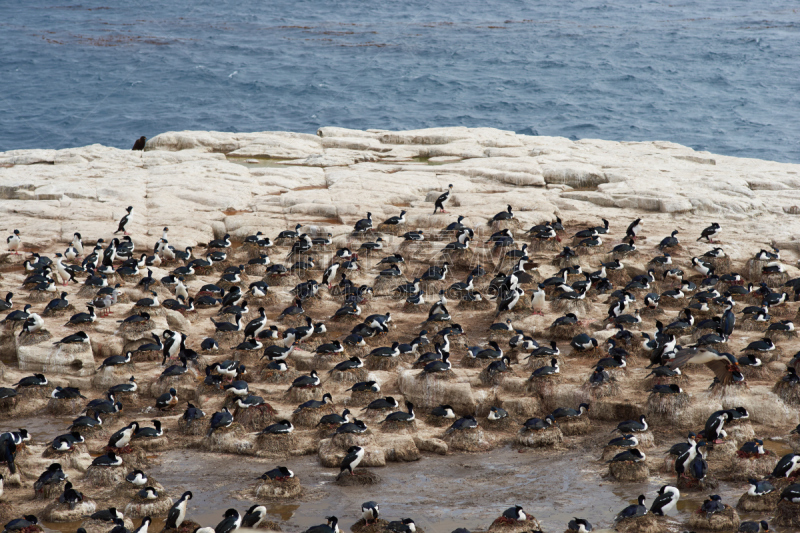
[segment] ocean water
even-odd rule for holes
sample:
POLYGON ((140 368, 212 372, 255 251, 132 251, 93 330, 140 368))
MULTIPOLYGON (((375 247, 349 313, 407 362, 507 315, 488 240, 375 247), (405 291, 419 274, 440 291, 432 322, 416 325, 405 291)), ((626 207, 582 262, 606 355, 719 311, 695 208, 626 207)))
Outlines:
POLYGON ((322 124, 354 128, 408 129, 438 126, 489 126, 530 134, 618 140, 667 140, 722 154, 800 163, 800 4, 792 0, 675 0, 660 1, 530 0, 463 1, 445 0, 368 1, 364 0, 183 0, 153 1, 9 0, 0 4, 0 151, 21 148, 59 148, 101 143, 128 149, 139 136, 184 129, 236 131, 287 130, 313 133, 322 124))

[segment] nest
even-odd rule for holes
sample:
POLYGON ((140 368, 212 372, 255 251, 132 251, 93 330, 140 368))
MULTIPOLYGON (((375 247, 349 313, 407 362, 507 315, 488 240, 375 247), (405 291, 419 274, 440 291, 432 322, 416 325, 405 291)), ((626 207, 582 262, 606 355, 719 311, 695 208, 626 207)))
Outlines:
POLYGON ((330 373, 329 380, 344 383, 355 383, 365 381, 368 375, 368 371, 364 367, 341 371, 335 370, 330 373))
POLYGON ((146 438, 139 438, 134 440, 135 445, 145 451, 165 451, 169 446, 169 440, 165 435, 160 437, 146 438))
POLYGON ((563 379, 560 374, 557 374, 540 377, 531 376, 526 382, 526 390, 527 394, 536 395, 543 399, 553 396, 558 385, 562 383, 563 379))
POLYGON ((52 448, 52 446, 47 446, 42 453, 42 457, 52 462, 57 462, 61 464, 64 469, 72 469, 85 472, 91 464, 92 458, 89 454, 85 444, 76 444, 71 451, 60 452, 52 448))
POLYGON ((125 315, 127 318, 134 315, 138 315, 140 311, 146 312, 152 317, 162 317, 166 316, 166 308, 159 305, 154 307, 131 307, 125 315))
POLYGON ((588 382, 588 381, 582 385, 579 390, 584 397, 593 401, 602 398, 607 398, 619 395, 620 391, 620 384, 615 380, 607 381, 599 385, 595 385, 588 382))
POLYGON ((381 397, 382 393, 381 392, 363 391, 352 391, 350 398, 346 402, 346 406, 365 406, 377 398, 381 397))
POLYGON ((381 478, 371 470, 359 469, 353 471, 353 476, 347 471, 340 472, 335 481, 338 486, 357 486, 374 485, 380 482, 381 478))
POLYGON ((85 498, 83 501, 77 504, 71 510, 70 505, 59 503, 57 500, 49 504, 42 512, 42 519, 48 522, 80 522, 85 516, 93 514, 97 510, 97 506, 95 502, 85 498))
POLYGON ((196 436, 205 435, 207 432, 208 426, 205 419, 198 419, 190 421, 186 421, 182 416, 178 421, 178 431, 183 434, 189 436, 196 436))
POLYGON ((481 452, 486 451, 490 448, 490 444, 486 439, 483 430, 480 428, 465 430, 456 430, 448 434, 444 435, 443 439, 450 450, 470 452, 481 452))
POLYGON ((35 290, 30 293, 27 300, 34 303, 39 303, 48 302, 58 293, 54 292, 35 290))
POLYGON ((417 426, 415 419, 409 422, 388 421, 380 424, 381 431, 385 433, 407 433, 415 431, 417 426))
POLYGON ((217 341, 221 348, 224 346, 230 347, 229 348, 239 344, 243 339, 243 331, 214 331, 213 338, 217 341))
POLYGON ((366 363, 366 367, 368 370, 379 371, 392 371, 396 369, 400 362, 400 357, 387 357, 371 355, 367 357, 366 363))
POLYGON ((192 533, 202 527, 198 523, 188 520, 184 520, 181 525, 177 528, 169 528, 164 527, 159 533, 192 533))
POLYGON ((111 487, 123 482, 126 474, 126 466, 107 467, 91 465, 87 470, 83 482, 93 487, 100 488, 106 488, 111 487))
POLYGON ((553 325, 548 328, 550 338, 558 340, 570 340, 578 334, 582 332, 584 328, 580 324, 576 323, 575 324, 559 325, 553 325))
POLYGON ((206 435, 200 442, 201 448, 207 451, 245 455, 252 455, 253 447, 253 442, 247 437, 247 433, 242 425, 237 422, 233 422, 229 427, 217 429, 210 435, 206 435))
POLYGON ((165 496, 159 490, 159 497, 155 500, 143 500, 135 496, 133 500, 125 506, 124 514, 127 518, 134 519, 138 519, 150 516, 165 516, 174 503, 171 497, 165 496))
POLYGON ((297 449, 297 437, 293 432, 286 434, 261 434, 256 437, 255 447, 258 451, 258 455, 287 455, 293 450, 297 449))
MULTIPOLYGON (((532 238, 529 244, 529 250, 533 252, 553 252, 560 251, 562 244, 555 239, 549 239, 545 240, 532 238)), ((562 259, 558 262, 563 264, 562 268, 572 265, 578 264, 579 259, 575 257, 565 261, 562 259)))
POLYGON ((277 499, 282 498, 293 498, 301 496, 303 492, 303 488, 297 476, 282 480, 277 480, 269 479, 260 481, 254 490, 256 498, 273 498, 277 499))
POLYGON ((264 363, 256 373, 258 380, 262 381, 266 383, 279 384, 291 383, 297 377, 299 377, 300 373, 294 370, 289 369, 283 372, 268 368, 268 363, 264 363))
POLYGON ((289 403, 301 404, 307 401, 320 398, 321 396, 321 389, 318 385, 317 387, 304 387, 306 388, 292 387, 285 396, 285 401, 289 403))
POLYGON ((52 336, 48 330, 43 328, 39 330, 32 333, 22 332, 18 339, 18 346, 30 346, 38 344, 52 339, 52 336))
POLYGON ((620 533, 661 533, 667 529, 664 522, 663 518, 657 516, 651 513, 646 514, 646 515, 634 518, 623 519, 616 523, 615 530, 620 533))
POLYGON ((62 399, 50 398, 45 408, 45 413, 56 416, 75 416, 79 414, 84 410, 85 400, 80 398, 70 399, 62 399))
POLYGON ((508 372, 488 372, 488 367, 481 371, 478 377, 481 383, 486 386, 492 387, 501 385, 507 376, 508 372))
POLYGON ((253 431, 259 431, 263 429, 274 421, 275 410, 267 403, 260 404, 262 405, 242 409, 238 407, 234 410, 233 416, 237 423, 241 424, 244 428, 253 431))
POLYGON ((609 463, 609 473, 612 478, 618 481, 629 482, 644 482, 648 480, 650 472, 648 467, 645 461, 638 462, 628 461, 618 461, 609 463))
POLYGON ((529 515, 526 520, 520 521, 503 517, 502 516, 494 520, 488 529, 488 533, 527 533, 533 531, 540 531, 541 527, 538 521, 535 517, 529 515))
POLYGON ((328 404, 317 409, 310 409, 308 408, 302 409, 298 412, 292 414, 291 421, 294 426, 312 428, 316 426, 322 416, 334 413, 334 410, 332 404, 328 404))
POLYGON ((257 309, 259 307, 270 307, 276 304, 278 299, 276 293, 268 289, 264 296, 256 297, 248 294, 248 300, 249 304, 257 309))
POLYGON ((516 437, 516 443, 523 446, 536 448, 541 447, 552 447, 560 444, 563 440, 563 434, 558 427, 553 426, 549 428, 541 430, 529 430, 523 429, 519 431, 516 437))
MULTIPOLYGON (((111 522, 89 519, 84 522, 79 526, 86 530, 86 533, 107 533, 113 526, 111 522)), ((130 517, 125 516, 123 520, 125 528, 132 531, 134 527, 133 523, 130 517)))
POLYGON ((465 355, 460 361, 459 365, 463 368, 480 368, 489 363, 492 360, 485 359, 481 359, 473 357, 469 355, 465 355))
POLYGON ((682 392, 677 394, 671 394, 651 393, 648 397, 646 405, 646 415, 653 420, 675 426, 679 426, 686 421, 682 416, 684 410, 689 406, 691 398, 688 393, 682 392))
POLYGON ((34 491, 34 499, 40 500, 41 499, 50 500, 57 497, 63 493, 64 489, 65 481, 62 480, 56 483, 46 484, 40 489, 34 491))
MULTIPOLYGON (((757 367, 745 366, 739 367, 746 380, 752 381, 773 380, 777 374, 774 370, 770 369, 767 365, 770 361, 762 360, 762 365, 757 367)), ((771 356, 767 355, 767 359, 771 356)))
POLYGON ((592 429, 590 421, 588 416, 581 416, 574 418, 564 418, 557 420, 558 427, 564 436, 569 436, 584 435, 590 433, 592 429))
POLYGON ((478 301, 472 301, 460 300, 456 308, 460 310, 471 311, 484 311, 492 309, 497 306, 491 301, 485 298, 478 301))
POLYGON ((800 387, 788 382, 781 380, 776 383, 772 390, 781 400, 791 405, 800 405, 800 387))
POLYGON ((741 496, 736 506, 737 510, 750 513, 755 512, 771 512, 776 510, 780 497, 780 490, 776 489, 775 491, 763 496, 752 496, 746 492, 741 496))
POLYGON ((676 487, 682 492, 699 492, 708 494, 708 491, 716 489, 719 487, 719 483, 717 479, 708 475, 702 480, 695 480, 697 479, 682 476, 678 478, 676 487))
POLYGON ((53 310, 54 309, 45 309, 42 313, 42 317, 60 317, 69 314, 74 314, 76 308, 70 303, 65 307, 53 310))
POLYGON ((729 256, 726 255, 721 257, 704 257, 703 259, 707 262, 712 265, 715 274, 720 275, 729 274, 731 271, 731 260, 729 256))
POLYGON ((726 504, 723 512, 712 514, 710 518, 706 518, 706 513, 698 511, 692 514, 688 519, 687 524, 689 528, 694 529, 713 531, 737 531, 739 526, 740 521, 737 511, 726 504))
POLYGON ((725 470, 721 474, 721 478, 728 481, 741 481, 745 482, 751 479, 761 479, 765 478, 771 474, 778 460, 777 456, 773 452, 768 454, 756 457, 748 457, 738 452, 730 458, 725 470))

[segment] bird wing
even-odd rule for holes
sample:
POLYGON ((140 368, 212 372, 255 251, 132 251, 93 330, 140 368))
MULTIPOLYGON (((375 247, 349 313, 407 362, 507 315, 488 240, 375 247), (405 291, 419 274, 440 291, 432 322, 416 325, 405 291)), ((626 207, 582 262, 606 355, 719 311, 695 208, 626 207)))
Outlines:
POLYGON ((732 375, 729 369, 729 364, 724 361, 718 360, 714 361, 706 362, 706 366, 713 371, 716 376, 722 385, 727 385, 732 383, 732 375))
POLYGON ((671 369, 679 368, 688 363, 694 357, 699 353, 700 349, 697 347, 687 347, 676 352, 675 357, 671 360, 667 362, 667 366, 671 369))

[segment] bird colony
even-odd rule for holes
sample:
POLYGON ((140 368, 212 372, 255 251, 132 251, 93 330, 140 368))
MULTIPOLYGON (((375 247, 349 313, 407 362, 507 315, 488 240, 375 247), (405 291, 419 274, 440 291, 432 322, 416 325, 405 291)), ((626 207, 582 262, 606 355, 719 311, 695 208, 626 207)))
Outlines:
MULTIPOLYGON (((137 235, 137 209, 131 205, 116 219, 41 246, 26 242, 26 226, 10 228, 1 262, 2 311, 0 417, 8 431, 0 435, 1 513, 7 531, 40 531, 43 524, 80 523, 79 532, 178 531, 185 533, 228 533, 239 528, 293 528, 266 520, 270 501, 302 501, 310 489, 289 466, 294 456, 313 455, 342 492, 373 484, 375 500, 362 503, 353 531, 414 533, 425 519, 424 505, 412 516, 383 516, 381 474, 413 460, 434 461, 441 455, 464 454, 463 462, 481 463, 494 448, 519 449, 517 472, 548 467, 544 459, 576 449, 604 492, 656 481, 659 487, 604 521, 577 503, 557 530, 584 532, 608 527, 622 532, 699 531, 792 531, 800 526, 800 464, 798 352, 795 329, 800 279, 790 257, 775 244, 786 237, 777 226, 749 239, 727 233, 725 216, 675 229, 647 218, 568 211, 526 225, 518 215, 526 206, 506 202, 483 206, 496 214, 480 217, 458 204, 459 180, 455 179, 382 219, 368 211, 324 224, 318 220, 233 237, 228 233, 186 244, 163 227, 159 234, 137 235), (148 473, 164 454, 176 449, 266 463, 262 477, 241 481, 242 507, 219 510, 218 524, 195 523, 191 501, 205 483, 183 490, 159 483, 148 473), (16 423, 20 419, 42 419, 64 431, 50 440, 16 423), (411 213, 426 213, 425 229, 410 223, 411 213), (748 250, 731 258, 726 249, 748 250), (677 511, 683 497, 691 507, 677 511)), ((547 486, 528 501, 504 501, 501 488, 479 502, 498 511, 492 524, 466 523, 458 531, 532 532, 545 530, 535 515, 548 507, 547 486)), ((321 517, 312 533, 337 533, 345 526, 337 516, 321 517)))

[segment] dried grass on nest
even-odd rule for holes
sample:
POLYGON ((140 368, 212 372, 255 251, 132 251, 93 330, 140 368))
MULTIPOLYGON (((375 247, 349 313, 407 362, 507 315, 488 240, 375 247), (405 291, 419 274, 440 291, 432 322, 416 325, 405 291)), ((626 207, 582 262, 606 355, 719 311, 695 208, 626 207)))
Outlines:
POLYGON ((161 516, 166 515, 174 502, 169 496, 160 495, 158 499, 154 500, 142 500, 137 497, 125 506, 124 512, 127 517, 133 519, 138 519, 150 516, 161 516))
POLYGON ((467 430, 456 430, 442 437, 450 450, 470 452, 480 452, 489 450, 491 446, 487 440, 482 429, 479 426, 478 428, 467 430))
POLYGON ((254 447, 253 442, 247 437, 247 433, 244 427, 236 421, 228 427, 215 430, 210 436, 205 436, 199 445, 206 451, 247 455, 252 455, 254 447))
POLYGON ((564 436, 572 436, 588 434, 592 429, 592 427, 588 416, 582 416, 574 418, 564 418, 557 420, 558 426, 564 436))
POLYGON ((391 371, 396 369, 400 363, 400 357, 384 357, 371 355, 367 357, 366 364, 366 369, 374 371, 391 371))
POLYGON ((334 413, 335 410, 332 404, 327 404, 317 409, 303 409, 291 415, 291 421, 294 426, 301 427, 314 428, 317 424, 322 416, 334 413))
POLYGON ((276 480, 268 479, 259 482, 254 491, 256 498, 293 498, 301 496, 303 492, 303 488, 298 477, 292 477, 284 480, 276 480))
POLYGON ((738 501, 736 508, 738 511, 747 512, 769 512, 774 511, 777 507, 781 490, 778 489, 764 496, 752 496, 745 492, 738 501))
POLYGON ((752 318, 743 319, 738 321, 736 325, 737 329, 741 329, 743 331, 763 331, 767 323, 754 320, 752 318))
POLYGON ((298 438, 293 432, 288 434, 261 434, 256 437, 255 448, 259 456, 264 455, 286 455, 297 448, 298 438))
POLYGON ((781 400, 791 405, 800 405, 800 386, 794 385, 792 383, 780 380, 775 384, 772 390, 781 400))
POLYGON ((526 393, 539 396, 541 398, 546 398, 553 395, 557 386, 561 384, 563 380, 559 374, 541 377, 537 377, 531 376, 526 382, 526 393))
POLYGON ((336 484, 340 486, 357 486, 374 485, 381 482, 381 478, 371 470, 362 469, 354 469, 354 475, 350 475, 349 471, 340 472, 336 479, 336 484))
POLYGON ((300 278, 292 272, 288 274, 268 274, 261 279, 271 287, 276 287, 293 286, 300 282, 300 278))
POLYGON ((306 325, 306 314, 302 314, 298 315, 285 316, 281 319, 281 323, 287 327, 287 328, 294 327, 294 328, 304 326, 306 325))
POLYGON ((52 299, 58 294, 57 292, 41 291, 36 290, 30 293, 27 299, 29 302, 38 303, 48 302, 52 299))
POLYGON ((43 520, 49 522, 77 522, 82 520, 85 516, 93 514, 97 509, 96 503, 92 500, 86 498, 71 509, 69 504, 64 504, 54 501, 47 505, 41 515, 43 520))
POLYGON ((704 260, 711 264, 713 266, 715 274, 720 275, 720 276, 731 272, 731 260, 729 256, 726 255, 721 257, 704 257, 704 260))
POLYGON ((561 325, 555 325, 548 328, 549 335, 552 339, 559 340, 570 340, 584 330, 584 326, 577 324, 561 325))
POLYGON ((50 309, 46 309, 41 313, 42 317, 60 317, 69 314, 75 314, 75 308, 70 302, 66 307, 54 310, 50 309))
POLYGON ((260 381, 267 383, 278 384, 290 383, 297 377, 301 374, 295 370, 289 369, 283 372, 279 372, 273 369, 266 368, 268 363, 264 363, 257 371, 257 375, 260 381))
POLYGON ((495 308, 496 306, 493 302, 485 298, 478 301, 470 301, 460 300, 455 308, 459 310, 470 311, 484 311, 495 308))
POLYGON ((382 392, 360 391, 352 391, 350 397, 345 402, 347 406, 365 406, 374 400, 382 396, 382 392))
POLYGON ((344 434, 336 434, 329 440, 332 446, 340 450, 345 451, 352 446, 361 446, 363 447, 375 445, 375 438, 371 430, 367 430, 366 432, 359 434, 346 433, 344 434))
POLYGON ((550 447, 555 446, 563 442, 563 434, 558 427, 554 426, 543 430, 525 430, 524 428, 517 433, 516 440, 517 444, 528 447, 550 447))
POLYGON ((146 312, 152 317, 161 317, 166 316, 166 309, 160 305, 155 307, 132 307, 123 315, 127 317, 140 314, 140 311, 146 312))
POLYGON ((19 401, 35 399, 49 399, 52 393, 53 389, 49 384, 45 386, 21 387, 17 388, 17 395, 16 397, 19 401))
POLYGON ((235 331, 225 332, 215 331, 212 336, 216 340, 220 346, 220 348, 226 347, 230 348, 237 345, 244 340, 244 335, 243 331, 235 331))
POLYGON ((708 519, 705 513, 700 513, 696 512, 691 514, 687 522, 688 528, 713 531, 737 531, 739 526, 740 521, 737 511, 733 508, 726 504, 724 512, 715 513, 708 519))
MULTIPOLYGON (((113 529, 113 524, 110 522, 99 520, 88 519, 82 523, 80 527, 84 528, 87 533, 106 533, 113 529)), ((130 518, 126 516, 123 520, 124 524, 124 527, 131 531, 134 529, 133 523, 130 518)))
POLYGON ((623 519, 616 523, 615 530, 620 533, 661 533, 667 529, 663 519, 651 513, 648 513, 643 516, 634 518, 623 519))
POLYGON ((520 521, 506 518, 502 516, 494 520, 488 529, 486 533, 527 533, 533 531, 541 530, 541 527, 537 519, 533 516, 529 515, 526 520, 520 521))
POLYGON ((771 331, 765 331, 764 336, 769 338, 775 342, 778 342, 782 340, 786 340, 793 339, 797 337, 797 331, 783 331, 773 330, 771 331))
POLYGON ((620 391, 620 384, 616 381, 606 382, 600 385, 596 386, 588 382, 581 385, 580 390, 581 394, 593 400, 612 397, 619 395, 620 391))
POLYGON ((267 265, 251 264, 246 264, 244 271, 247 276, 262 277, 266 274, 267 269, 267 265))
POLYGON ((259 431, 263 429, 274 421, 275 410, 267 403, 256 406, 243 409, 238 407, 234 410, 233 414, 234 420, 250 431, 259 431))
POLYGON ((45 485, 38 491, 34 490, 34 499, 40 500, 43 499, 50 500, 57 497, 63 493, 64 489, 65 481, 61 481, 59 482, 45 485))
POLYGON ((690 403, 691 399, 688 393, 682 392, 677 394, 670 394, 650 393, 647 399, 646 408, 646 413, 647 417, 660 422, 676 425, 682 425, 682 415, 683 411, 690 403))
POLYGON ((289 403, 300 404, 313 399, 319 399, 322 395, 321 389, 318 385, 317 387, 309 387, 303 388, 293 387, 285 394, 285 400, 289 403))
POLYGON ((645 482, 649 477, 650 471, 645 461, 638 462, 628 461, 617 461, 609 464, 609 473, 612 478, 617 481, 628 482, 645 482))
POLYGON ((100 487, 107 488, 123 482, 126 474, 126 466, 107 467, 97 466, 90 466, 87 470, 83 482, 93 487, 100 487))
POLYGON ((141 448, 144 451, 163 451, 168 449, 170 443, 168 437, 164 436, 159 437, 147 438, 140 438, 133 441, 137 447, 141 448))
POLYGON ((758 479, 762 479, 771 474, 779 458, 773 453, 756 457, 743 457, 738 452, 731 457, 724 471, 720 474, 720 478, 727 481, 747 481, 753 478, 758 479))
POLYGON ((79 398, 73 399, 62 399, 50 398, 45 409, 46 414, 58 416, 73 415, 77 415, 84 410, 85 400, 79 398))
POLYGON ((23 332, 18 339, 19 346, 30 346, 42 343, 51 339, 52 337, 51 333, 43 328, 35 332, 31 333, 23 332))
POLYGON ((400 285, 401 285, 409 282, 405 276, 394 277, 377 275, 372 284, 374 296, 394 296, 394 289, 400 285))
MULTIPOLYGON (((561 243, 554 239, 546 240, 532 238, 530 241, 528 250, 532 252, 553 252, 560 251, 563 247, 561 243)), ((564 266, 578 264, 579 259, 574 259, 568 263, 564 263, 564 266)))
POLYGON ((269 307, 275 305, 277 302, 278 298, 275 292, 271 290, 267 290, 264 296, 256 297, 248 293, 248 300, 249 304, 257 309, 259 307, 269 307))
POLYGON ((167 528, 165 527, 160 530, 160 533, 192 533, 196 530, 201 527, 198 523, 188 520, 184 520, 180 527, 176 528, 167 528))
POLYGON ((478 377, 481 383, 486 386, 493 387, 501 385, 509 373, 507 372, 494 372, 490 374, 485 367, 485 369, 481 371, 478 377))
POLYGON ((10 397, 6 398, 0 399, 0 412, 9 413, 16 405, 16 397, 10 397))
POLYGON ((771 380, 782 374, 768 367, 767 364, 773 360, 770 356, 767 356, 768 360, 762 359, 762 365, 758 367, 746 366, 739 367, 746 380, 754 381, 771 380))
POLYGON ((188 422, 181 417, 178 421, 178 431, 184 435, 195 436, 205 435, 208 430, 208 425, 205 419, 198 419, 188 422))
POLYGON ((679 477, 677 481, 677 488, 682 492, 695 492, 708 493, 707 491, 716 489, 719 485, 719 481, 714 477, 707 475, 701 482, 693 478, 689 478, 684 476, 679 477))
MULTIPOLYGON (((196 389, 198 384, 196 377, 191 370, 178 376, 160 376, 150 385, 150 397, 157 398, 161 395, 168 392, 170 388, 174 388, 179 391, 187 388, 196 389)), ((182 400, 189 398, 180 398, 182 400)))
POLYGON ((369 524, 368 525, 363 517, 355 523, 350 528, 353 533, 384 533, 387 529, 389 522, 383 519, 378 519, 369 524))
POLYGON ((405 422, 389 421, 379 424, 380 430, 385 433, 406 433, 413 432, 417 429, 416 421, 412 420, 411 422, 405 422))
POLYGON ((355 383, 365 381, 368 375, 368 371, 364 367, 342 371, 335 370, 330 373, 329 380, 344 383, 355 383))

